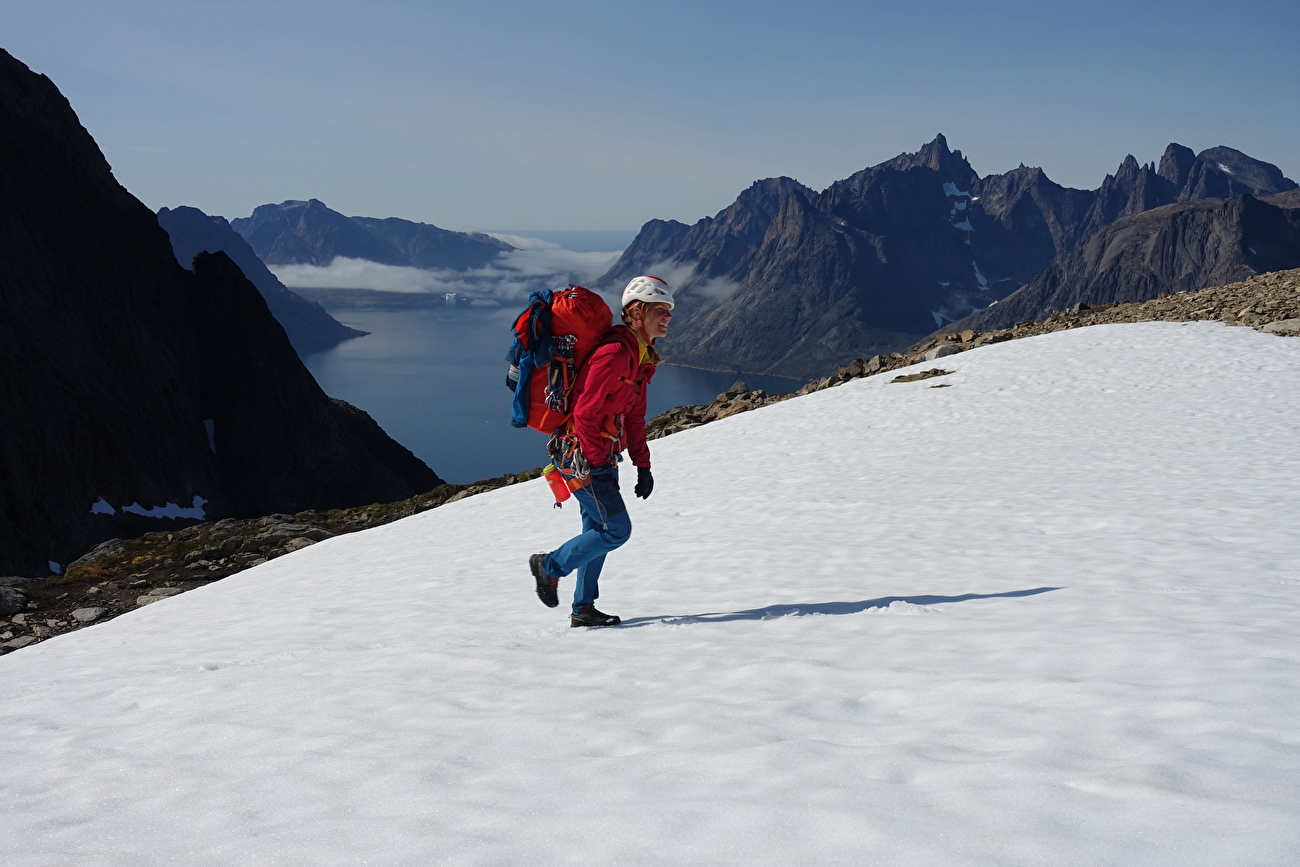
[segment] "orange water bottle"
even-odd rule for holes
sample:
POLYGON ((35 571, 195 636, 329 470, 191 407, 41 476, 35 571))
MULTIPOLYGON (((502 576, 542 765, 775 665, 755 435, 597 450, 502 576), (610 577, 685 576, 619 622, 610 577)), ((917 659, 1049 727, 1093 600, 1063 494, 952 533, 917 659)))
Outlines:
POLYGON ((548 464, 543 470, 543 476, 556 500, 555 507, 561 508, 563 502, 571 497, 571 492, 567 481, 561 472, 552 464, 548 464))

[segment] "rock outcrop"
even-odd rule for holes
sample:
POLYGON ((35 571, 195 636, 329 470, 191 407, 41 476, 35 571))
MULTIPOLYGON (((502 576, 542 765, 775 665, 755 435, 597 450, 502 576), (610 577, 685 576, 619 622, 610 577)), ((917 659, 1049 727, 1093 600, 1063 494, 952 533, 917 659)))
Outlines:
POLYGON ((245 239, 260 259, 268 265, 307 264, 327 267, 336 257, 360 259, 391 265, 463 271, 484 266, 502 252, 516 248, 486 234, 454 232, 430 225, 393 218, 348 217, 330 209, 318 199, 306 201, 293 200, 259 206, 250 217, 231 220, 231 227, 245 239))
POLYGON ((794 393, 767 394, 763 389, 750 390, 743 380, 738 380, 725 392, 718 395, 712 403, 705 405, 683 405, 668 410, 647 422, 647 439, 653 440, 719 420, 753 409, 783 401, 795 396, 794 393))
POLYGON ((1180 145, 1170 145, 1159 165, 1140 165, 1131 155, 1095 190, 1073 190, 1054 183, 1040 169, 1021 166, 1005 174, 982 177, 940 136, 921 149, 859 172, 817 193, 786 177, 757 182, 723 212, 692 225, 652 220, 597 285, 611 291, 637 273, 653 273, 673 283, 679 302, 672 331, 662 347, 665 359, 698 367, 804 376, 820 374, 844 357, 901 351, 935 329, 1008 297, 1093 234, 1119 219, 1223 189, 1263 196, 1296 188, 1277 168, 1225 147, 1194 154, 1180 145))
POLYGON ((356 415, 330 402, 307 372, 257 289, 224 253, 199 255, 193 273, 180 268, 156 215, 118 184, 97 146, 53 83, 0 50, 0 419, 0 574, 45 575, 107 538, 176 529, 200 519, 338 507, 405 498, 437 486, 438 477, 409 452, 401 459, 359 434, 356 415))
POLYGON ((365 332, 346 326, 334 319, 320 304, 302 297, 284 286, 266 266, 242 237, 234 231, 223 217, 207 215, 197 208, 182 206, 174 209, 162 208, 157 215, 159 223, 168 234, 176 258, 181 267, 189 269, 195 256, 201 252, 224 252, 259 290, 272 314, 281 325, 300 356, 328 349, 347 339, 363 336, 365 332))

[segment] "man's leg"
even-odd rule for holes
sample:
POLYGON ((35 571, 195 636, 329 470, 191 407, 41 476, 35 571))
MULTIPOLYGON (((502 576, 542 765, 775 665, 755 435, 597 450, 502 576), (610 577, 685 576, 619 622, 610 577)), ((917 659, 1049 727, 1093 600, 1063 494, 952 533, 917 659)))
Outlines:
POLYGON ((598 581, 605 559, 605 555, 601 554, 580 567, 576 571, 577 580, 575 585, 572 612, 578 613, 588 606, 593 605, 599 596, 598 581))

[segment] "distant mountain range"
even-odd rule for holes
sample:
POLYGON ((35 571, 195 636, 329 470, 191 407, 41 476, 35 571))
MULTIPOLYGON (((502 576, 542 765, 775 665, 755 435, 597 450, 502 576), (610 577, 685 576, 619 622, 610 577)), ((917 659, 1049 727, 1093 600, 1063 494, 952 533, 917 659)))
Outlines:
POLYGON ((362 336, 367 333, 344 325, 333 318, 319 303, 307 299, 285 287, 267 267, 244 239, 234 231, 222 216, 210 216, 195 208, 182 206, 174 209, 162 208, 157 214, 159 223, 168 234, 178 263, 188 270, 199 252, 225 252, 258 289, 276 320, 283 326, 290 341, 300 356, 330 348, 347 339, 362 336))
MULTIPOLYGON (((663 354, 673 362, 710 368, 812 377, 851 357, 900 350, 937 329, 1010 296, 1096 233, 1125 217, 1210 197, 1263 196, 1297 188, 1275 167, 1223 146, 1198 153, 1171 143, 1158 165, 1140 165, 1131 155, 1095 191, 1070 189, 1052 182, 1041 169, 1022 166, 1004 174, 981 177, 941 134, 921 149, 866 169, 818 193, 787 177, 756 182, 723 212, 692 225, 652 219, 597 286, 612 290, 637 273, 655 273, 673 282, 681 303, 663 354)), ((1292 251, 1287 248, 1269 260, 1290 268, 1292 251)))
POLYGON ((394 218, 349 217, 332 210, 316 199, 258 206, 250 217, 231 220, 231 228, 246 240, 258 257, 268 265, 307 264, 327 267, 336 257, 362 259, 390 265, 463 271, 484 266, 502 252, 516 249, 511 245, 485 234, 455 232, 431 225, 394 218))
MULTIPOLYGON (((1141 164, 1130 154, 1094 191, 1063 187, 1032 166, 983 177, 940 135, 922 148, 861 171, 818 192, 786 176, 758 181, 720 213, 691 224, 651 219, 594 288, 616 293, 631 276, 651 272, 673 284, 680 305, 662 351, 670 362, 712 369, 814 378, 851 358, 903 350, 937 330, 1003 327, 1084 301, 1135 300, 1300 265, 1300 248, 1291 229, 1297 184, 1272 165, 1224 145, 1199 152, 1170 143, 1158 163, 1141 164)), ((470 270, 514 247, 488 235, 459 233, 395 218, 346 217, 314 199, 262 206, 231 225, 265 264, 328 264, 339 256, 428 269, 470 270)))
POLYGON ((154 213, 119 184, 95 142, 52 82, 0 49, 0 410, 0 574, 42 576, 110 537, 128 537, 202 520, 393 502, 431 489, 442 481, 424 463, 386 435, 366 413, 325 395, 302 363, 260 293, 225 252, 199 253, 190 272, 178 266, 171 242, 154 213))
POLYGON ((1237 282, 1253 275, 1300 266, 1300 190, 1258 197, 1249 194, 1185 201, 1126 216, 1096 231, 1017 291, 996 304, 941 328, 941 332, 988 331, 1011 327, 1018 322, 1043 319, 1051 313, 1080 304, 1097 305, 1120 301, 1146 301, 1163 295, 1237 282))

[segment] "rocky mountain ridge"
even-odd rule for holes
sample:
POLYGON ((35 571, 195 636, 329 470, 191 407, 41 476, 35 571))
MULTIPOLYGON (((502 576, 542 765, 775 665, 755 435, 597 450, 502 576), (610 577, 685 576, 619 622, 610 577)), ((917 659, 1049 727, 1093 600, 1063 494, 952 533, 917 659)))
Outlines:
POLYGON ((306 201, 291 200, 257 207, 250 217, 233 219, 229 225, 245 239, 260 259, 267 265, 307 264, 326 267, 337 257, 362 259, 389 265, 462 271, 484 266, 502 252, 516 249, 511 245, 485 234, 455 232, 427 224, 392 218, 348 217, 330 209, 316 198, 306 201))
POLYGON ((664 357, 694 367, 811 376, 852 355, 901 350, 935 329, 1009 296, 1092 234, 1122 217, 1216 192, 1266 195, 1296 188, 1277 168, 1229 148, 1212 148, 1197 155, 1181 145, 1170 144, 1157 167, 1128 157, 1096 190, 1073 190, 1052 182, 1041 169, 1022 166, 1003 174, 981 177, 941 134, 921 149, 868 168, 817 193, 787 177, 758 181, 720 213, 689 226, 671 221, 652 220, 597 285, 609 290, 638 273, 656 273, 674 283, 680 303, 664 357))
POLYGON ((195 207, 181 206, 174 209, 162 208, 157 213, 159 223, 168 234, 178 263, 184 268, 190 269, 194 258, 200 252, 225 252, 259 290, 272 314, 284 329, 296 351, 301 356, 331 348, 344 340, 364 336, 366 332, 346 326, 334 319, 319 303, 307 299, 285 287, 266 266, 243 238, 234 231, 223 217, 208 215, 195 207))
POLYGON ((1124 216, 1095 232, 1024 286, 998 303, 943 327, 941 332, 1006 328, 1019 321, 1040 319, 1080 303, 1095 305, 1126 301, 1144 301, 1168 294, 1241 280, 1256 274, 1300 266, 1300 190, 1257 198, 1247 193, 1230 198, 1193 199, 1124 216))

